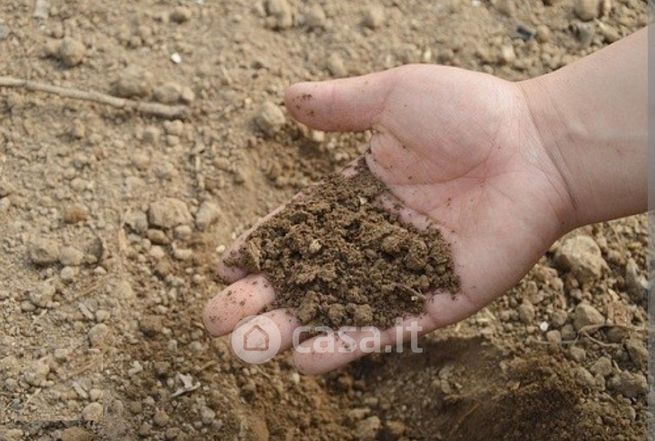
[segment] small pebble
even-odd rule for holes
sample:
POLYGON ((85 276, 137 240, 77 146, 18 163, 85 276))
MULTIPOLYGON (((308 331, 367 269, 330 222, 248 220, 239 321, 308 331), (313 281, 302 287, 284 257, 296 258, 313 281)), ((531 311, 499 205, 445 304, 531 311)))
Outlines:
POLYGON ((195 222, 198 229, 202 231, 215 222, 218 218, 220 214, 220 210, 218 206, 211 202, 206 201, 201 205, 196 214, 196 220, 195 222))
POLYGON ((62 217, 64 222, 68 224, 73 224, 85 221, 88 217, 88 212, 85 206, 78 204, 75 204, 68 206, 63 210, 62 217))
POLYGON ((25 382, 32 386, 37 387, 42 386, 45 382, 50 371, 50 367, 48 363, 47 358, 41 358, 30 363, 26 368, 23 375, 25 382))
POLYGON ((600 12, 600 0, 575 0, 574 7, 574 11, 578 18, 584 21, 590 21, 598 17, 600 12))
POLYGON ((171 228, 183 224, 187 224, 192 221, 192 217, 185 203, 179 199, 173 198, 164 198, 150 204, 148 214, 148 218, 150 225, 163 228, 171 228))
POLYGON ((80 64, 83 60, 85 56, 86 50, 85 46, 77 40, 67 37, 60 42, 57 56, 59 59, 66 67, 71 68, 80 64))
POLYGON ((44 266, 57 263, 58 259, 59 248, 58 244, 50 240, 39 238, 37 238, 32 240, 28 247, 28 252, 30 260, 36 265, 44 266))
POLYGON ((46 282, 42 284, 36 288, 30 291, 29 296, 30 301, 35 305, 44 308, 52 301, 54 296, 56 292, 56 288, 51 284, 46 282))
POLYGON ((190 20, 192 16, 192 12, 190 8, 182 6, 178 6, 171 11, 170 16, 170 21, 178 24, 186 22, 190 20))
POLYGON ((84 260, 84 253, 76 248, 69 246, 65 246, 59 249, 59 261, 62 265, 67 266, 78 266, 82 264, 84 260))
POLYGON ((344 77, 347 75, 347 71, 345 67, 344 62, 340 55, 337 53, 332 53, 327 60, 327 68, 333 76, 338 78, 340 77, 344 77))
POLYGON ((384 10, 381 6, 375 5, 367 8, 364 12, 363 21, 362 20, 363 25, 371 29, 376 29, 380 27, 384 24, 385 18, 384 10))
POLYGON ((81 416, 83 420, 88 421, 98 421, 102 418, 103 414, 103 406, 99 403, 95 402, 87 405, 82 411, 81 416))
POLYGON ((164 410, 158 409, 155 413, 154 418, 153 416, 153 421, 157 426, 162 427, 168 424, 170 418, 164 410))
POLYGON ((99 347, 107 344, 110 338, 110 329, 105 323, 101 323, 93 326, 90 330, 88 334, 89 341, 92 347, 99 347))
POLYGON ((266 101, 259 109, 255 117, 255 123, 260 130, 269 137, 272 137, 275 133, 279 131, 286 122, 286 117, 280 107, 270 101, 266 101))
POLYGON ((605 317, 595 308, 591 305, 585 302, 578 304, 574 312, 573 321, 574 326, 577 331, 583 328, 588 326, 599 325, 605 323, 605 317))

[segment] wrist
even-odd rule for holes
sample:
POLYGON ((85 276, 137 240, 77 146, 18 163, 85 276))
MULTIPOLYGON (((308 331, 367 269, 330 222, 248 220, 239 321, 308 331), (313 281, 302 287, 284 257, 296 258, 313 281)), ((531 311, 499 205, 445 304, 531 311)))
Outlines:
POLYGON ((573 146, 581 144, 584 137, 584 128, 576 121, 575 116, 569 117, 567 110, 563 108, 557 97, 562 94, 561 86, 549 76, 543 76, 516 83, 524 97, 544 156, 552 163, 552 168, 557 171, 553 179, 559 181, 552 188, 561 189, 561 193, 557 199, 560 203, 559 210, 565 218, 561 225, 561 235, 585 223, 580 215, 580 202, 583 197, 578 180, 578 176, 573 173, 571 164, 578 162, 573 154, 577 149, 573 146))

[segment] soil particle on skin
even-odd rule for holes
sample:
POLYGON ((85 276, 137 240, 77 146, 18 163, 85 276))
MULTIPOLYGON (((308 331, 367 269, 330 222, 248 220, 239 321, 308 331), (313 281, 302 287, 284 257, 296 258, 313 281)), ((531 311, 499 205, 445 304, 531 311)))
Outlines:
POLYGON ((332 174, 320 185, 309 190, 302 198, 298 198, 250 235, 236 258, 228 259, 229 263, 245 267, 251 271, 263 272, 275 288, 277 295, 274 307, 292 308, 301 322, 338 328, 345 325, 390 327, 397 318, 410 314, 420 314, 424 310, 425 296, 436 290, 454 293, 459 289, 459 280, 454 271, 450 248, 436 228, 429 228, 422 231, 401 221, 381 206, 378 198, 385 193, 386 187, 374 177, 361 161, 356 176, 347 178, 341 174, 332 174))

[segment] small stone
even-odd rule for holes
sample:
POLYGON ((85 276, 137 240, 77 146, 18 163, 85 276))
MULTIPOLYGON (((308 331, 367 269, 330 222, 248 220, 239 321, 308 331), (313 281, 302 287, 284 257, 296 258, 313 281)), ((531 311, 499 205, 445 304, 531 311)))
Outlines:
POLYGON ((595 308, 591 305, 587 303, 583 302, 583 303, 578 304, 574 312, 573 319, 573 324, 577 332, 578 331, 587 326, 600 325, 605 323, 605 317, 595 308))
POLYGON ((305 25, 311 29, 318 28, 325 28, 327 19, 324 11, 322 7, 319 3, 313 3, 307 10, 305 14, 305 25))
POLYGON ((497 10, 502 14, 508 17, 514 16, 515 12, 515 6, 513 0, 495 0, 494 5, 497 10))
POLYGON ((581 47, 585 48, 590 46, 592 42, 595 35, 595 28, 594 23, 579 23, 576 28, 576 34, 579 41, 581 47))
POLYGON ((194 90, 187 86, 182 86, 180 92, 180 100, 185 104, 191 104, 195 99, 195 95, 194 90))
POLYGON ((157 426, 162 427, 168 424, 168 423, 170 419, 166 412, 162 409, 158 409, 155 413, 154 418, 153 416, 153 421, 157 426))
POLYGON ((122 71, 120 75, 113 85, 113 93, 118 96, 127 98, 140 97, 148 97, 152 92, 153 75, 149 72, 135 65, 131 65, 122 71))
POLYGON ((139 328, 143 334, 149 337, 153 337, 161 333, 163 328, 162 316, 151 315, 147 315, 139 320, 139 328))
POLYGON ((100 403, 94 402, 87 405, 82 411, 81 416, 83 420, 88 421, 99 421, 103 416, 103 407, 100 403))
POLYGON ((631 296, 637 300, 645 298, 648 285, 647 279, 639 274, 639 269, 636 263, 633 259, 629 259, 625 268, 625 278, 624 276, 626 290, 631 296))
POLYGON ((54 296, 56 292, 56 288, 52 284, 48 283, 44 283, 36 288, 30 291, 29 296, 31 302, 35 305, 44 308, 52 301, 54 296))
POLYGON ((362 20, 363 25, 371 29, 376 29, 380 27, 384 24, 385 18, 384 10, 382 7, 375 5, 367 8, 364 12, 363 21, 362 20))
POLYGON ((290 6, 287 0, 266 0, 266 11, 268 15, 273 21, 273 27, 277 29, 286 29, 293 26, 293 14, 290 6))
POLYGON ((60 43, 57 56, 58 58, 66 67, 71 68, 80 64, 83 60, 85 56, 86 50, 85 46, 79 41, 66 36, 60 43))
POLYGON ((183 261, 187 261, 193 258, 193 250, 189 249, 175 248, 173 252, 173 257, 178 260, 183 261))
POLYGON ((577 382, 582 386, 590 388, 594 388, 596 384, 596 381, 594 377, 587 369, 582 366, 578 366, 575 370, 575 377, 577 382))
POLYGON ((561 270, 571 271, 576 278, 582 283, 594 281, 602 275, 602 269, 608 266, 602 257, 600 249, 594 239, 585 235, 578 235, 567 239, 557 248, 554 258, 555 262, 561 270))
POLYGON ((175 238, 179 240, 186 241, 190 239, 192 235, 193 232, 190 226, 186 225, 181 225, 177 227, 175 227, 174 232, 175 238))
POLYGON ((92 347, 99 347, 103 346, 109 342, 110 338, 110 329, 105 323, 100 323, 93 326, 90 330, 88 334, 89 341, 92 347))
POLYGON ((64 430, 61 435, 61 441, 92 441, 94 438, 94 434, 81 427, 73 426, 75 427, 69 427, 64 430))
POLYGON ((187 205, 181 200, 174 198, 164 198, 149 205, 148 217, 150 225, 163 228, 171 228, 183 224, 187 224, 192 221, 192 217, 188 210, 187 205))
POLYGON ((376 416, 371 416, 358 422, 355 429, 355 439, 362 441, 371 441, 375 440, 381 427, 381 423, 380 419, 376 416))
POLYGON ((49 16, 50 3, 49 0, 36 0, 34 4, 34 8, 32 17, 35 18, 46 20, 49 16))
POLYGON ((523 323, 528 324, 532 323, 534 321, 536 314, 534 306, 531 303, 525 302, 518 306, 518 312, 519 318, 523 323))
POLYGON ((182 6, 178 6, 171 11, 170 16, 170 21, 176 23, 182 23, 186 22, 190 20, 192 16, 192 12, 190 8, 182 6))
POLYGON ((215 222, 218 218, 220 214, 220 211, 217 205, 211 202, 206 201, 201 205, 196 214, 196 225, 198 229, 202 231, 215 222))
POLYGON ((631 359, 636 366, 641 369, 646 369, 648 366, 648 358, 649 354, 647 349, 644 343, 640 339, 632 337, 625 341, 625 347, 631 359))
POLYGON ((602 376, 603 377, 608 377, 613 371, 613 367, 612 362, 610 358, 605 356, 602 356, 591 365, 590 370, 593 374, 602 376))
POLYGON ((576 338, 577 334, 572 324, 566 324, 560 330, 562 337, 563 340, 572 340, 576 338))
POLYGON ((99 389, 93 388, 89 391, 89 398, 93 401, 99 401, 104 395, 103 391, 99 389))
POLYGON ((608 382, 608 387, 628 398, 634 398, 647 393, 648 389, 648 384, 646 379, 643 374, 632 373, 628 371, 622 371, 618 375, 612 376, 608 382))
POLYGON ((553 327, 559 328, 563 326, 566 322, 568 319, 568 314, 563 310, 559 309, 554 311, 551 315, 551 323, 553 327))
POLYGON ((161 133, 158 127, 152 126, 147 126, 143 131, 142 139, 144 143, 151 144, 156 144, 161 136, 161 133))
POLYGON ((181 99, 181 89, 179 85, 175 83, 169 82, 155 88, 154 93, 154 97, 156 101, 166 104, 173 104, 178 103, 181 99))
POLYGON ((1 23, 0 24, 0 41, 2 41, 6 39, 8 37, 9 33, 9 28, 5 25, 1 23))
POLYGON ((98 309, 95 313, 95 318, 97 322, 105 322, 110 319, 111 314, 110 312, 104 309, 98 309))
POLYGON ((546 333, 546 339, 548 342, 556 345, 561 343, 562 339, 562 338, 561 334, 559 330, 551 330, 546 333))
POLYGON ((53 241, 45 239, 37 238, 31 241, 28 250, 29 257, 33 264, 41 266, 49 265, 57 263, 58 259, 59 246, 53 241))
POLYGON ((200 411, 201 419, 204 425, 211 425, 214 421, 216 417, 216 413, 211 409, 205 406, 203 406, 200 411))
POLYGON ((147 217, 145 213, 141 211, 131 211, 125 214, 124 220, 125 224, 131 228, 135 233, 142 234, 146 232, 148 228, 148 222, 147 217))
POLYGON ((536 27, 536 40, 542 43, 545 43, 551 40, 552 36, 552 35, 551 31, 549 27, 543 24, 536 27))
POLYGON ((34 387, 38 387, 44 384, 50 371, 50 367, 46 357, 39 359, 32 362, 27 366, 23 374, 25 382, 34 387))
POLYGON ((73 224, 81 222, 86 221, 88 217, 88 212, 85 206, 78 204, 75 204, 65 207, 62 214, 63 221, 68 224, 73 224))
POLYGON ((53 355, 55 360, 59 362, 63 362, 67 361, 69 356, 70 350, 66 348, 57 348, 56 350, 55 348, 53 355))
POLYGON ((515 61, 516 57, 515 51, 513 46, 511 45, 506 45, 501 48, 499 60, 500 64, 503 64, 507 65, 511 64, 515 61))
POLYGON ((171 53, 170 60, 175 64, 179 64, 182 62, 182 58, 180 54, 176 52, 172 54, 171 53))
POLYGON ((586 357, 586 352, 583 348, 576 346, 571 346, 570 350, 569 348, 569 353, 572 359, 578 362, 583 362, 586 357))
POLYGON ((67 266, 78 266, 82 264, 84 260, 84 253, 76 248, 69 246, 63 246, 59 251, 59 261, 62 265, 67 266))
POLYGON ((70 283, 73 282, 78 273, 78 269, 74 267, 69 266, 65 266, 60 272, 60 277, 62 281, 66 283, 70 283))
POLYGON ((574 11, 577 17, 584 21, 590 21, 598 17, 600 13, 600 0, 575 0, 574 7, 574 11))
POLYGON ((279 131, 286 122, 286 118, 279 106, 270 101, 266 101, 260 108, 257 113, 254 120, 257 127, 267 136, 272 137, 275 133, 279 131))
POLYGON ((347 71, 345 67, 344 62, 340 55, 337 53, 333 53, 328 57, 326 66, 330 73, 335 77, 344 77, 347 75, 347 71))
POLYGON ((162 245, 166 245, 170 243, 170 240, 166 234, 166 233, 161 230, 155 229, 149 229, 147 232, 147 237, 153 244, 162 245))

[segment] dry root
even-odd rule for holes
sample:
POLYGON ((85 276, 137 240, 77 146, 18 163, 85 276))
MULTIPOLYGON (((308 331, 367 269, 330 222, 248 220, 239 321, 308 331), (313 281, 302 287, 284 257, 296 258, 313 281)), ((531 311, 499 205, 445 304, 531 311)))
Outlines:
POLYGON ((51 93, 62 97, 93 102, 110 106, 116 108, 135 111, 147 115, 160 117, 168 119, 183 119, 188 117, 189 111, 188 107, 180 105, 174 106, 151 102, 142 102, 113 96, 93 91, 85 91, 77 89, 57 86, 28 80, 4 76, 0 76, 0 87, 6 87, 21 88, 29 91, 51 93))

